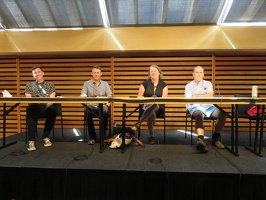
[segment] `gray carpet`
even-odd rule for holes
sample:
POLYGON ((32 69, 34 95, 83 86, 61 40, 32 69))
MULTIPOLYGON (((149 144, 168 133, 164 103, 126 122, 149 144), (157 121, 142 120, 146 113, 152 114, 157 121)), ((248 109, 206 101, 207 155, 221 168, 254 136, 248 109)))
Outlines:
MULTIPOLYGON (((14 167, 37 168, 74 169, 111 170, 148 171, 209 173, 250 174, 266 174, 266 160, 264 156, 260 157, 247 150, 244 146, 248 144, 248 133, 239 133, 239 155, 238 157, 226 150, 218 150, 214 147, 210 145, 210 133, 206 133, 206 139, 209 143, 209 152, 205 154, 198 152, 195 147, 196 137, 193 135, 193 145, 190 145, 190 134, 185 139, 183 131, 166 131, 167 138, 165 145, 163 142, 163 135, 161 131, 156 131, 156 138, 157 144, 153 145, 146 144, 147 138, 147 131, 142 131, 141 140, 145 143, 145 147, 141 147, 132 142, 126 149, 124 153, 121 153, 121 149, 111 149, 107 146, 103 153, 99 153, 99 144, 90 145, 82 141, 82 136, 75 136, 72 130, 64 130, 65 137, 62 139, 60 130, 56 130, 55 138, 53 140, 53 146, 48 148, 44 147, 41 141, 41 136, 37 137, 36 146, 37 150, 33 152, 27 152, 27 146, 24 141, 25 133, 8 137, 6 143, 17 141, 16 144, 0 149, 0 167, 14 167)), ((230 133, 223 133, 223 143, 230 146, 230 133)), ((266 148, 264 144, 262 154, 266 153, 266 148)))

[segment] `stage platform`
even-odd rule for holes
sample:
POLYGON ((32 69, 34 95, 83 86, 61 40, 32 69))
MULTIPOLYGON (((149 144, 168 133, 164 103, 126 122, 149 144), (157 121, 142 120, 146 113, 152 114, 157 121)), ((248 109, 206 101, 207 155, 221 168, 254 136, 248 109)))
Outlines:
MULTIPOLYGON (((36 143, 37 150, 33 152, 27 152, 27 146, 24 141, 25 133, 6 138, 7 143, 17 141, 17 143, 0 150, 0 165, 1 173, 0 177, 1 199, 35 199, 54 199, 58 200, 63 199, 71 200, 76 199, 108 200, 143 199, 174 200, 178 199, 185 200, 226 200, 245 200, 266 199, 266 160, 264 156, 260 157, 247 150, 244 146, 248 144, 248 132, 239 134, 239 153, 238 157, 225 150, 218 150, 210 144, 210 132, 206 133, 209 151, 206 155, 199 152, 195 148, 196 136, 193 136, 193 145, 190 145, 190 134, 185 139, 183 131, 174 130, 166 132, 166 144, 163 144, 163 131, 156 131, 157 145, 146 144, 142 147, 133 143, 128 146, 123 154, 120 149, 111 149, 107 147, 103 152, 99 154, 99 144, 89 145, 81 140, 83 136, 75 136, 73 130, 64 130, 65 137, 62 139, 60 129, 56 131, 52 147, 46 148, 42 145, 40 133, 36 143)), ((223 134, 223 144, 230 145, 230 132, 223 134)), ((145 144, 147 141, 147 131, 143 130, 140 138, 145 144)), ((266 146, 264 141, 262 153, 266 155, 266 146)))

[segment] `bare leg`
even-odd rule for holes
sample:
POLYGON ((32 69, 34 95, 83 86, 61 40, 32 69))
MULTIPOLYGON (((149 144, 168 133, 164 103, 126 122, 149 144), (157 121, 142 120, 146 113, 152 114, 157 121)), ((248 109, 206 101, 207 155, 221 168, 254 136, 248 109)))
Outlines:
POLYGON ((149 132, 149 136, 152 137, 154 137, 154 133, 153 128, 155 124, 156 120, 156 113, 153 113, 147 120, 147 124, 149 132))
MULTIPOLYGON (((156 117, 156 112, 158 111, 159 107, 159 105, 157 104, 150 104, 146 106, 146 110, 143 113, 139 121, 136 123, 135 128, 132 128, 135 130, 145 121, 151 120, 152 121, 156 120, 155 119, 156 117), (150 119, 149 119, 152 115, 153 117, 150 119)), ((153 122, 153 126, 154 124, 154 122, 153 122)))
POLYGON ((226 120, 226 116, 223 112, 218 109, 216 109, 212 114, 211 116, 217 119, 215 125, 215 131, 212 136, 212 144, 218 148, 220 149, 224 149, 225 147, 221 142, 221 134, 220 134, 225 124, 226 120))
POLYGON ((204 124, 203 126, 204 114, 200 111, 198 110, 193 113, 193 117, 195 118, 196 124, 195 126, 197 135, 198 135, 198 139, 196 143, 196 149, 201 152, 203 153, 207 153, 208 151, 208 149, 204 140, 204 124))
POLYGON ((195 125, 196 132, 198 136, 204 136, 204 123, 203 125, 204 116, 202 112, 197 110, 197 112, 196 110, 193 114, 193 116, 195 119, 196 124, 195 125))
POLYGON ((217 133, 221 133, 222 130, 225 124, 226 120, 226 115, 218 109, 217 109, 210 115, 213 117, 217 119, 215 125, 215 132, 217 133))

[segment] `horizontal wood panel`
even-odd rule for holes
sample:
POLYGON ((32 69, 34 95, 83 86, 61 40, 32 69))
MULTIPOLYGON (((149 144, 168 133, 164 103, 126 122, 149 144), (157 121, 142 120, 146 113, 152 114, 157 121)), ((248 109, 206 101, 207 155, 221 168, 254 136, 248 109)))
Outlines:
MULTIPOLYGON (((92 66, 97 65, 101 66, 103 73, 102 79, 109 83, 113 92, 114 96, 136 96, 140 85, 147 77, 149 65, 155 64, 161 67, 164 77, 163 77, 169 88, 169 96, 184 96, 185 85, 192 80, 192 71, 195 66, 202 65, 205 70, 205 79, 213 82, 213 86, 216 93, 220 92, 223 96, 231 96, 237 93, 251 93, 251 88, 253 84, 258 86, 260 95, 266 95, 266 51, 263 55, 261 52, 257 55, 253 53, 249 55, 238 53, 238 55, 205 53, 193 53, 193 55, 186 53, 178 53, 174 57, 172 52, 169 57, 164 53, 161 57, 157 52, 156 56, 132 56, 131 58, 129 53, 127 57, 98 57, 93 58, 89 56, 63 55, 9 56, 4 56, 0 57, 0 74, 1 82, 0 87, 1 91, 6 89, 14 96, 24 96, 25 85, 33 80, 31 69, 33 65, 41 65, 45 73, 45 79, 54 83, 56 87, 57 92, 64 96, 79 96, 83 83, 91 78, 90 70, 92 66)), ((83 109, 82 105, 63 104, 62 108, 64 124, 64 128, 77 128, 83 131, 83 109)), ((185 106, 177 104, 175 105, 166 105, 166 125, 167 129, 185 129, 185 106)), ((27 104, 22 104, 7 116, 7 130, 8 134, 12 134, 25 131, 25 112, 27 104)), ((113 105, 112 114, 112 120, 120 124, 122 123, 122 105, 113 105)), ((128 118, 127 125, 131 126, 136 123, 138 116, 137 112, 128 118)), ((240 130, 247 130, 248 126, 248 121, 240 121, 240 130)), ((155 129, 163 130, 163 123, 158 119, 155 129)), ((138 105, 128 105, 128 114, 134 110, 138 105)), ((207 130, 211 130, 211 123, 207 122, 205 126, 207 130)), ((230 130, 230 122, 227 121, 225 129, 230 130)), ((59 117, 56 122, 56 128, 60 128, 59 117)), ((224 109, 230 112, 230 107, 225 105, 224 109)), ((39 126, 44 126, 41 120, 39 126)), ((146 125, 141 127, 146 130, 146 125)), ((97 119, 95 123, 98 127, 97 119)), ((3 111, 1 106, 0 112, 3 111)))

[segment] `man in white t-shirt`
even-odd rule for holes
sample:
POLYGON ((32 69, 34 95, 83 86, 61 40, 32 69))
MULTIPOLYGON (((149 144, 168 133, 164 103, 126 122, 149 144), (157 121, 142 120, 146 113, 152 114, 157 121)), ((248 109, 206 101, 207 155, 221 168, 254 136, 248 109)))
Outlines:
MULTIPOLYGON (((196 147, 200 152, 204 153, 208 152, 208 147, 207 149, 206 143, 204 139, 204 127, 203 122, 205 116, 210 117, 210 116, 217 119, 215 125, 215 131, 212 137, 212 144, 218 148, 223 149, 225 148, 221 141, 221 136, 220 134, 224 126, 226 119, 226 115, 213 105, 211 104, 188 104, 187 109, 189 112, 195 119, 196 132, 198 136, 198 141, 197 139, 196 147)), ((188 83, 185 88, 185 98, 196 97, 213 97, 213 87, 211 82, 203 80, 204 74, 204 69, 200 66, 196 66, 193 71, 194 80, 188 83)))

